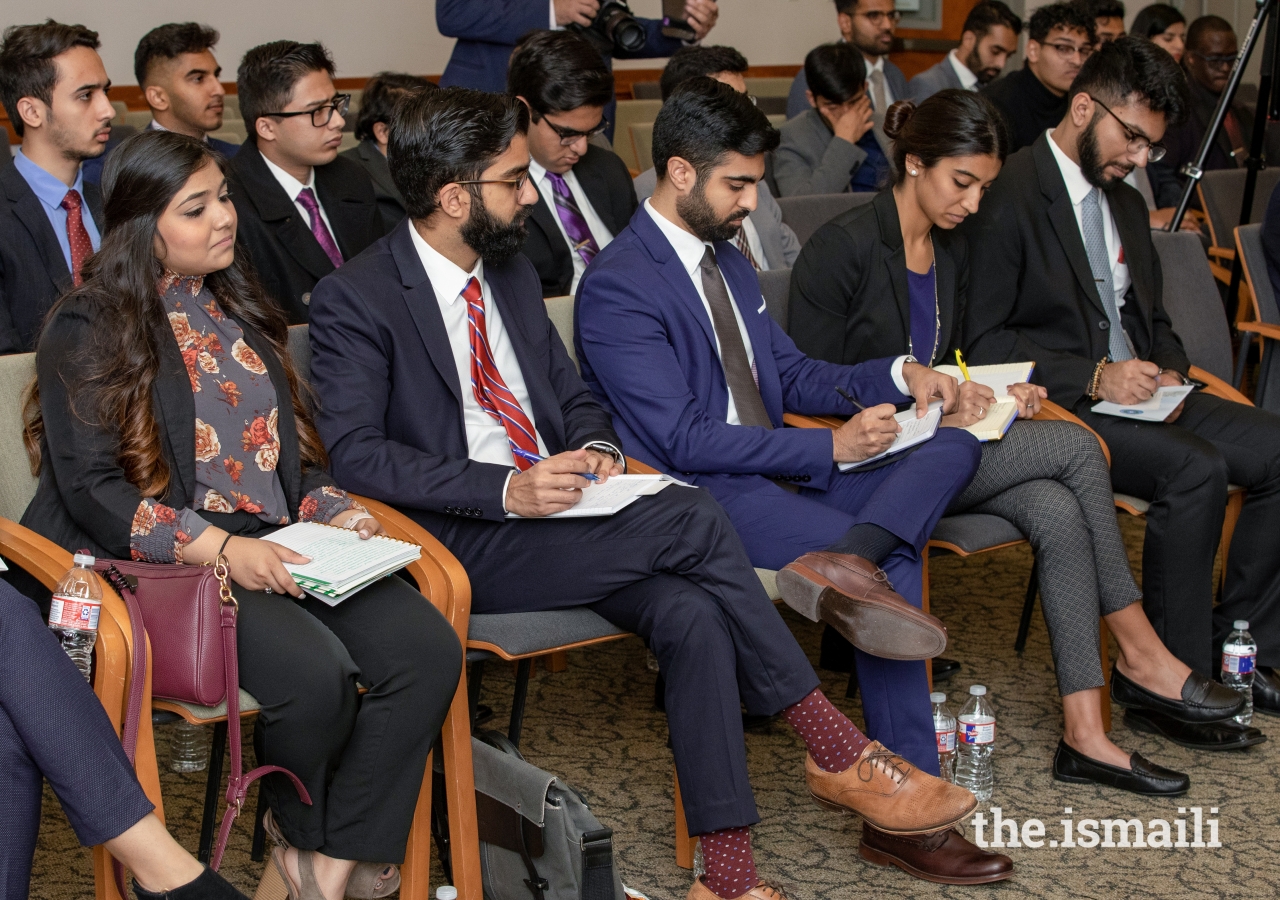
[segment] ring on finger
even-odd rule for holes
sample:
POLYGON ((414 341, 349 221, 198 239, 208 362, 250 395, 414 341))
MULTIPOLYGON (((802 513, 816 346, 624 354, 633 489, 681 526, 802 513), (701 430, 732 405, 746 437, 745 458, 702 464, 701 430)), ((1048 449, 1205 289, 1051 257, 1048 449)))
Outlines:
POLYGON ((986 413, 986 409, 982 407, 980 407, 979 412, 979 418, 984 418, 986 413))
POLYGON ((272 587, 268 586, 264 588, 264 592, 268 594, 274 593, 273 592, 272 587))

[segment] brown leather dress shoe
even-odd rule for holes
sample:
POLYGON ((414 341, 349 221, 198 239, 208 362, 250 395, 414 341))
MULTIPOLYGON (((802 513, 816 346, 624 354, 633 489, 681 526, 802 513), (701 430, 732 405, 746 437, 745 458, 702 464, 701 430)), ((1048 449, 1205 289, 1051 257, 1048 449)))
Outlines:
MULTIPOLYGON (((747 892, 732 900, 787 900, 784 894, 780 889, 763 882, 747 892)), ((695 881, 687 896, 687 900, 722 900, 719 896, 706 887, 700 876, 695 881)))
POLYGON ((893 835, 879 830, 864 822, 859 854, 864 859, 876 865, 897 867, 915 877, 935 883, 964 885, 989 883, 1010 878, 1013 872, 1013 862, 1009 857, 979 848, 966 839, 954 828, 923 835, 893 835))
POLYGON ((914 607, 893 590, 884 572, 868 560, 854 555, 820 551, 805 554, 778 572, 776 585, 787 604, 813 621, 821 620, 831 625, 857 648, 881 658, 911 660, 932 658, 942 653, 947 644, 947 630, 938 619, 914 607))
POLYGON ((820 768, 810 756, 806 756, 805 772, 806 782, 812 797, 820 806, 847 814, 858 815, 877 829, 894 834, 924 834, 951 828, 971 813, 978 806, 974 795, 967 790, 925 773, 878 742, 872 742, 853 765, 843 772, 831 773, 820 768))

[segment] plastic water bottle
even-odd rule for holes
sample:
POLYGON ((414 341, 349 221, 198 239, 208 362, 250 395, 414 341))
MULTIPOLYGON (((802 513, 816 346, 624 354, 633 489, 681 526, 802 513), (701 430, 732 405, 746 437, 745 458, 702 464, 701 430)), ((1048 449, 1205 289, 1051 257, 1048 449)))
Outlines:
POLYGON ((1223 684, 1237 691, 1244 697, 1246 702, 1240 714, 1234 717, 1235 722, 1246 725, 1251 723, 1253 716, 1252 688, 1254 677, 1257 649, 1256 641, 1249 632, 1249 623, 1245 620, 1234 620, 1233 630, 1226 640, 1223 647, 1221 680, 1223 684))
POLYGON ((209 746, 205 727, 181 719, 174 725, 170 738, 170 767, 172 771, 185 774, 203 771, 207 768, 209 757, 209 746))
POLYGON ((97 576, 92 570, 96 558, 86 554, 74 554, 74 565, 59 582, 54 591, 50 609, 49 626, 59 638, 65 651, 83 675, 86 681, 90 681, 93 649, 96 639, 102 602, 102 589, 97 576))
POLYGON ((957 721, 946 705, 947 695, 943 692, 930 693, 930 700, 933 705, 933 716, 939 761, 940 777, 947 782, 955 782, 956 742, 957 721))
POLYGON ((449 885, 442 885, 437 887, 435 896, 436 900, 457 900, 458 894, 456 887, 449 885))
POLYGON ((996 722, 993 708, 987 696, 987 688, 981 685, 972 685, 969 691, 970 697, 961 710, 958 719, 957 761, 954 780, 956 784, 971 791, 980 803, 990 802, 993 792, 993 775, 991 757, 994 745, 996 722))
POLYGON ((700 840, 696 840, 695 845, 693 863, 693 871, 695 879, 702 877, 706 874, 705 860, 700 840))

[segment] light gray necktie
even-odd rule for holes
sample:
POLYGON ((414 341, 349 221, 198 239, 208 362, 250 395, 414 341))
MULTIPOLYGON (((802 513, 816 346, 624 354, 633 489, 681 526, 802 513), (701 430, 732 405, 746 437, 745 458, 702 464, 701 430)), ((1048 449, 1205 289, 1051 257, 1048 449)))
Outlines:
POLYGON ((1115 294, 1111 263, 1106 245, 1104 224, 1100 201, 1100 188, 1094 187, 1082 201, 1082 221, 1084 242, 1095 285, 1110 322, 1109 337, 1109 351, 1112 361, 1119 362, 1133 358, 1123 326, 1115 294))
POLYGON ((869 71, 870 94, 873 107, 873 133, 881 149, 889 159, 891 167, 893 158, 892 143, 884 131, 884 126, 888 104, 885 92, 885 83, 883 71, 879 68, 869 71))

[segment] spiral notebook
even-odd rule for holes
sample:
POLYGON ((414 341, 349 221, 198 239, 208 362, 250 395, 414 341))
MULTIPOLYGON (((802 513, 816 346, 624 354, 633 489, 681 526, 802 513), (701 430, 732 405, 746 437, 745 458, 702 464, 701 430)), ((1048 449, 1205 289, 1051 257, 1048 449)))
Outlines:
MULTIPOLYGON (((1009 394, 1008 385, 1029 382, 1034 368, 1034 362, 1019 363, 984 365, 972 365, 968 367, 969 380, 990 388, 995 395, 996 401, 988 410, 983 419, 965 428, 982 442, 1002 439, 1018 416, 1017 401, 1009 394)), ((958 366, 939 365, 934 368, 963 382, 964 375, 958 366)))
POLYGON ((311 522, 302 522, 290 525, 273 533, 266 539, 310 558, 311 562, 304 565, 284 564, 297 584, 309 594, 334 607, 375 581, 420 558, 422 549, 418 545, 379 535, 362 541, 357 531, 311 522))

